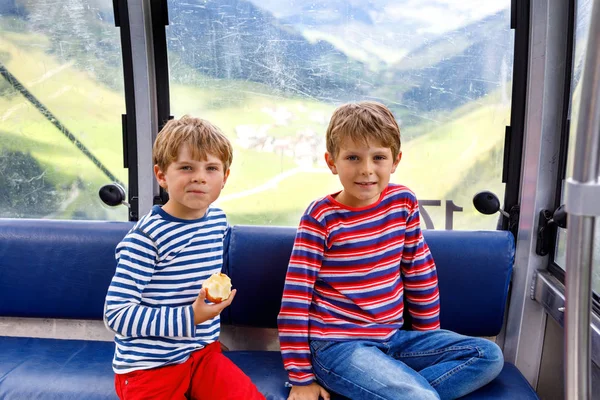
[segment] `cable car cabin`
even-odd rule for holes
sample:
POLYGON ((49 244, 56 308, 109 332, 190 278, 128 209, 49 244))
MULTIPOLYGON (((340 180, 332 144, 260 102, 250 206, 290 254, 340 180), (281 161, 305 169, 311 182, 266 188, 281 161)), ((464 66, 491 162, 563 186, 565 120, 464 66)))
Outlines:
MULTIPOLYGON (((220 339, 226 356, 245 372, 267 399, 287 399, 291 386, 282 361, 276 323, 298 220, 312 200, 341 190, 340 181, 325 164, 325 133, 333 110, 342 103, 369 99, 381 102, 392 111, 400 127, 402 159, 390 181, 410 187, 418 196, 422 232, 435 261, 439 283, 441 328, 494 341, 502 350, 505 366, 494 381, 467 395, 465 399, 597 399, 600 356, 600 233, 597 225, 600 166, 600 23, 599 0, 404 1, 320 1, 192 0, 81 0, 68 2, 0 0, 0 179, 3 189, 0 199, 0 399, 117 399, 112 364, 115 334, 103 324, 104 301, 116 267, 115 248, 138 219, 169 198, 154 179, 152 147, 157 134, 169 119, 191 114, 216 124, 234 145, 232 171, 215 205, 225 212, 229 226, 223 248, 223 269, 238 291, 233 303, 221 313, 220 339)), ((412 329, 408 313, 403 329, 412 329)))

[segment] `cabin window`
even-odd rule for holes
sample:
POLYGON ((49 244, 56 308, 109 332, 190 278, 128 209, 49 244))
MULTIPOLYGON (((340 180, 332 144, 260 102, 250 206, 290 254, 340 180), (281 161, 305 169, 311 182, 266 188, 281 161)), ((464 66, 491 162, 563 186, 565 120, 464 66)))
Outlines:
POLYGON ((121 114, 125 113, 122 58, 118 30, 115 26, 111 2, 94 0, 60 1, 38 0, 32 1, 0 0, 0 142, 0 217, 74 219, 101 219, 128 220, 126 207, 109 208, 103 205, 98 196, 98 188, 113 181, 99 166, 104 167, 112 177, 127 185, 127 174, 123 166, 121 114))
POLYGON ((169 64, 171 114, 177 117, 188 114, 208 119, 218 125, 233 142, 235 150, 231 176, 217 204, 227 212, 231 224, 296 225, 311 200, 342 189, 338 179, 330 173, 324 162, 325 132, 332 112, 340 103, 366 99, 382 101, 393 111, 401 126, 403 159, 391 181, 409 186, 421 201, 422 227, 439 229, 496 229, 499 215, 485 216, 473 209, 472 196, 479 191, 490 190, 503 199, 505 185, 501 182, 505 126, 510 124, 511 89, 514 45, 514 35, 510 28, 510 0, 483 2, 477 0, 433 2, 410 0, 399 4, 393 1, 311 2, 284 0, 229 2, 215 0, 199 3, 168 0, 169 24, 166 28, 169 64))
MULTIPOLYGON (((578 0, 575 13, 575 35, 571 90, 569 117, 570 123, 569 136, 567 152, 566 177, 571 176, 573 163, 575 143, 575 134, 577 127, 583 68, 585 60, 585 50, 587 46, 588 33, 591 20, 591 14, 592 0, 578 0)), ((596 294, 600 294, 600 224, 596 223, 594 254, 594 270, 592 278, 593 289, 596 294)), ((559 267, 565 271, 568 267, 566 264, 566 229, 558 228, 556 246, 554 257, 554 263, 559 267)), ((564 193, 562 193, 562 198, 564 203, 564 193)))

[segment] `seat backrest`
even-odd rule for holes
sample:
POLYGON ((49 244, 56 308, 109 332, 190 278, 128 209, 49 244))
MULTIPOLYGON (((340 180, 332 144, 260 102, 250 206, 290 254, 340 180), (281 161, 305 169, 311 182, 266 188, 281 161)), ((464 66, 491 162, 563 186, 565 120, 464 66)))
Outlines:
POLYGON ((515 252, 514 238, 509 231, 442 231, 426 230, 423 234, 430 249, 437 267, 440 295, 441 317, 441 328, 472 336, 496 336, 502 328, 515 252))
MULTIPOLYGON (((501 330, 514 256, 514 241, 512 235, 505 231, 424 231, 424 237, 430 248, 437 266, 440 292, 442 328, 474 336, 495 336, 501 330)), ((280 306, 286 272, 296 229, 258 226, 233 226, 230 235, 228 249, 227 272, 238 292, 226 318, 233 324, 260 327, 276 327, 276 319, 280 306)))
MULTIPOLYGON (((104 300, 108 286, 115 270, 115 247, 133 225, 127 222, 67 221, 0 219, 0 316, 52 318, 102 319, 104 300)), ((514 239, 507 231, 423 231, 437 266, 441 301, 441 324, 443 328, 475 336, 494 336, 501 330, 514 256, 514 239)), ((231 307, 222 314, 222 322, 236 325, 275 328, 289 259, 295 234, 295 228, 256 226, 232 226, 226 239, 223 270, 230 276, 238 293, 231 307)))
POLYGON ((230 230, 229 239, 227 247, 226 272, 232 280, 232 286, 238 290, 234 301, 225 315, 224 320, 236 325, 273 328, 277 326, 276 319, 279 311, 287 268, 293 245, 295 234, 295 228, 289 227, 243 226, 233 226, 230 230))
POLYGON ((43 220, 0 219, 0 316, 53 318, 102 319, 104 300, 108 286, 115 270, 115 247, 132 226, 132 223, 121 222, 71 221, 43 220))

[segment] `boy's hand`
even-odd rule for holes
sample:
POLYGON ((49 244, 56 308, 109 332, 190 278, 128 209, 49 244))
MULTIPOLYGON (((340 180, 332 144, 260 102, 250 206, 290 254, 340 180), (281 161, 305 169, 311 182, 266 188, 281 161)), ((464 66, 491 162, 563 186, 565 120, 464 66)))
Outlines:
POLYGON ((223 310, 231 304, 236 293, 236 289, 232 290, 232 291, 228 299, 220 303, 214 304, 208 304, 205 302, 206 294, 206 289, 201 289, 199 294, 197 298, 192 305, 194 313, 194 321, 195 325, 197 325, 213 318, 220 314, 223 310))
POLYGON ((288 400, 317 400, 321 397, 325 400, 329 400, 330 396, 328 392, 316 382, 310 384, 305 386, 292 386, 292 388, 289 395, 288 400))

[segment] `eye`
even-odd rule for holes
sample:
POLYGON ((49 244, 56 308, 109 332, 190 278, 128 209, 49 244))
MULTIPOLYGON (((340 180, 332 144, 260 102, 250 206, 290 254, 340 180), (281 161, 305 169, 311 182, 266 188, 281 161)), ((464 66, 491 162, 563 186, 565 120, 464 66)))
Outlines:
POLYGON ((374 160, 378 161, 385 160, 386 158, 386 157, 382 155, 378 155, 374 157, 374 160))
POLYGON ((219 168, 215 166, 210 166, 206 168, 210 171, 219 171, 219 168))
POLYGON ((357 161, 359 159, 358 156, 352 155, 348 156, 345 158, 350 161, 357 161))
POLYGON ((186 171, 191 171, 192 169, 192 167, 190 166, 183 166, 178 169, 186 171))

